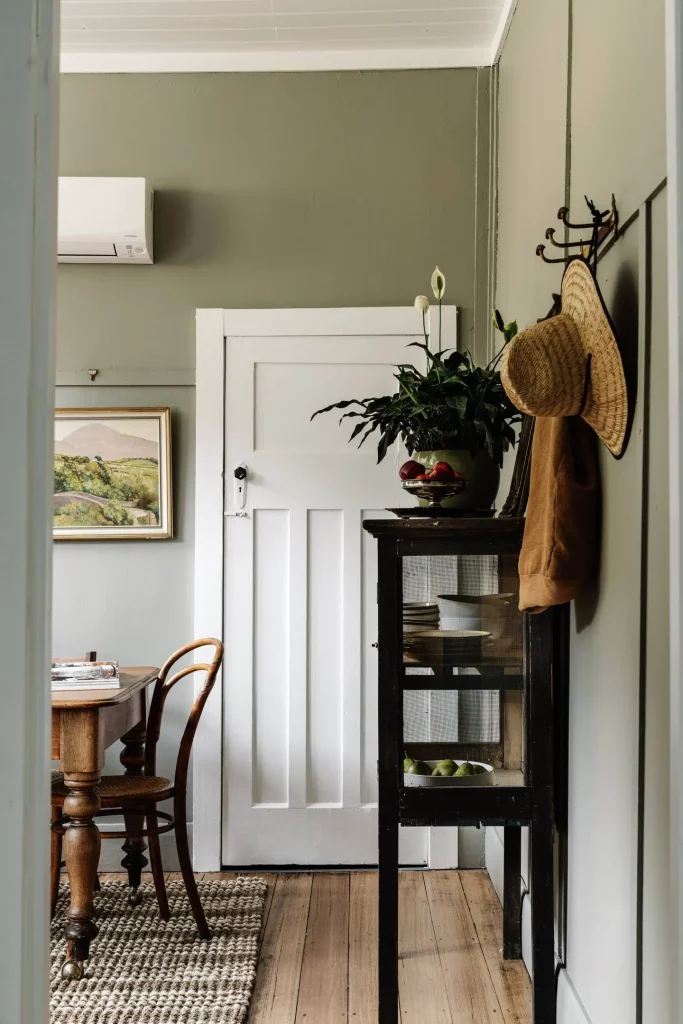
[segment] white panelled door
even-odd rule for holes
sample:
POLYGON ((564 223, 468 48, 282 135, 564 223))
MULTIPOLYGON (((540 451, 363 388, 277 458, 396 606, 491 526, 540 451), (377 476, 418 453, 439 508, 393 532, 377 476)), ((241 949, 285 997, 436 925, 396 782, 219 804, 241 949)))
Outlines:
MULTIPOLYGON (((416 309, 367 309, 262 311, 262 334, 238 331, 226 337, 225 452, 225 683, 223 864, 376 864, 376 602, 375 543, 362 528, 363 517, 385 515, 384 508, 401 504, 396 451, 377 466, 375 443, 359 449, 347 443, 352 422, 339 426, 339 413, 310 419, 314 411, 340 399, 387 394, 393 390, 392 366, 400 361, 422 362, 422 354, 405 346, 421 337, 421 323, 416 309), (247 468, 246 486, 235 482, 234 470, 242 464, 247 468)), ((406 829, 401 836, 404 862, 425 863, 428 858, 428 830, 406 829)), ((250 323, 260 323, 258 311, 250 311, 250 323)))

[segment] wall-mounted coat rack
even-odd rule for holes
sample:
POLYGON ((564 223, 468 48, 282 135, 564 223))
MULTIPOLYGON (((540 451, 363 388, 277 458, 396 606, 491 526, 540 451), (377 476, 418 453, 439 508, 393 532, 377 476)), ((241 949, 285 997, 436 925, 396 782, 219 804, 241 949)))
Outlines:
POLYGON ((564 206, 559 209, 557 217, 567 229, 565 241, 558 241, 555 237, 556 228, 549 227, 544 236, 553 248, 564 250, 564 255, 554 259, 546 256, 546 246, 540 243, 536 249, 536 254, 545 262, 550 264, 565 263, 582 254, 595 271, 599 249, 609 237, 615 234, 618 228, 618 214, 614 195, 612 195, 610 209, 601 212, 591 200, 585 197, 592 219, 589 223, 572 223, 569 219, 569 208, 564 206), (575 240, 569 240, 568 232, 580 231, 582 236, 575 240))

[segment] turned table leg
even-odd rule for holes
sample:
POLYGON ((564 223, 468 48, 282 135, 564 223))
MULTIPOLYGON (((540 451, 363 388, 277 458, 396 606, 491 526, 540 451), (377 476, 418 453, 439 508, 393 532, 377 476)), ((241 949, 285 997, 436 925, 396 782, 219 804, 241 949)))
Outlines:
MULTIPOLYGON (((141 902, 140 884, 142 871, 149 863, 144 853, 147 848, 144 838, 127 838, 122 846, 125 855, 121 862, 123 868, 127 870, 130 888, 129 902, 134 907, 141 902)), ((144 773, 146 729, 144 718, 144 703, 142 709, 143 715, 142 720, 121 738, 124 746, 119 759, 126 769, 125 775, 142 776, 144 773)), ((124 816, 126 831, 144 830, 145 816, 137 811, 124 810, 124 816)))
POLYGON ((65 933, 67 941, 67 959, 62 969, 62 976, 66 979, 79 979, 83 973, 82 963, 88 959, 90 942, 97 936, 98 930, 94 920, 94 908, 93 895, 98 866, 101 842, 99 831, 93 819, 100 810, 100 800, 97 788, 100 778, 100 770, 95 771, 64 773, 64 783, 69 792, 64 801, 64 813, 71 819, 65 830, 63 843, 70 888, 70 903, 65 933))

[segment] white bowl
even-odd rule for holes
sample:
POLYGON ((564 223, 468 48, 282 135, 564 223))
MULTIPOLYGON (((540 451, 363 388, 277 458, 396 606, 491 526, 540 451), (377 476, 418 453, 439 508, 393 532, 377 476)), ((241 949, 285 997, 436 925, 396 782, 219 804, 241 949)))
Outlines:
POLYGON ((439 595, 438 600, 441 628, 469 630, 483 629, 488 630, 496 639, 504 632, 508 608, 515 595, 507 593, 501 594, 473 595, 439 595))
MULTIPOLYGON (((490 786, 494 784, 493 765, 471 760, 471 764, 481 765, 486 769, 485 773, 462 777, 423 776, 411 774, 404 772, 404 787, 451 787, 474 786, 490 786)), ((440 763, 440 760, 424 760, 425 764, 432 770, 440 763)), ((465 759, 453 759, 458 766, 465 763, 465 759)))

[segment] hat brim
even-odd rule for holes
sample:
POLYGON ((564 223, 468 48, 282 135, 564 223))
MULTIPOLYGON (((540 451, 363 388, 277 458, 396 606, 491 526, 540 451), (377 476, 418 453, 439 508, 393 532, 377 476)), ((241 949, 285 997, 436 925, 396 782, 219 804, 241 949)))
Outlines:
POLYGON ((627 388, 623 365, 614 329, 592 272, 584 259, 576 258, 567 265, 562 282, 562 312, 570 317, 577 327, 588 365, 586 391, 581 415, 590 425, 612 454, 618 457, 623 453, 629 418, 627 388))

